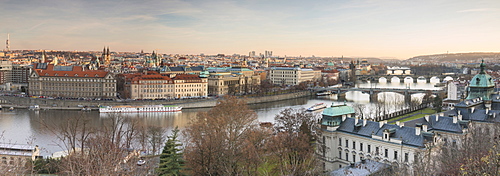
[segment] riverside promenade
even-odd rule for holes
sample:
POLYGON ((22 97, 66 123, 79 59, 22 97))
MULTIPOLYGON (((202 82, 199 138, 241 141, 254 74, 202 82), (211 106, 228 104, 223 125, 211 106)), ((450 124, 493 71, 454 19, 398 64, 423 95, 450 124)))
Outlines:
MULTIPOLYGON (((0 96, 0 105, 4 108, 14 107, 14 109, 28 109, 30 106, 39 105, 40 109, 45 110, 81 110, 85 107, 89 107, 92 111, 96 111, 100 105, 105 106, 134 105, 157 105, 161 104, 168 105, 177 105, 183 107, 183 109, 210 108, 215 106, 217 102, 218 98, 194 99, 170 100, 132 100, 128 101, 122 100, 109 101, 101 100, 67 100, 51 99, 37 98, 13 96, 0 96)), ((278 101, 283 100, 312 96, 312 92, 308 91, 302 91, 298 92, 281 94, 253 97, 238 96, 238 98, 246 100, 248 104, 254 104, 278 101)))

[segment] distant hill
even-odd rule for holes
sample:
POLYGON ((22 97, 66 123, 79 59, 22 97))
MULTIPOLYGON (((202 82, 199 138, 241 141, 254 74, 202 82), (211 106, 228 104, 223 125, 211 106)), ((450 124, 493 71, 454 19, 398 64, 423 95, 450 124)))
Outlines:
POLYGON ((496 52, 478 53, 460 53, 442 54, 426 55, 413 57, 405 61, 420 62, 458 62, 475 63, 479 62, 483 59, 487 62, 500 62, 500 53, 496 52))

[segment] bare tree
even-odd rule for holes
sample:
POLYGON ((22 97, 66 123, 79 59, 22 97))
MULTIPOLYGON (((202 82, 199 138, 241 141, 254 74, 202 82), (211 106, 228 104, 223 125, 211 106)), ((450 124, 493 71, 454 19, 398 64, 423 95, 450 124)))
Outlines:
POLYGON ((197 116, 184 131, 187 141, 185 151, 184 151, 188 167, 192 169, 193 175, 240 175, 245 172, 242 164, 246 161, 244 148, 247 147, 247 141, 249 141, 249 135, 259 129, 256 122, 257 117, 255 113, 247 107, 246 102, 236 99, 235 97, 225 96, 223 100, 219 100, 217 106, 207 112, 200 112, 197 116))

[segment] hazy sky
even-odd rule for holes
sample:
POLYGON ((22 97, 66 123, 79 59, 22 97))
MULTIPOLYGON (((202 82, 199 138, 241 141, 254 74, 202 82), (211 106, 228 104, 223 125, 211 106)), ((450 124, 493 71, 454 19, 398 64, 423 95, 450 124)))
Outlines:
POLYGON ((500 0, 318 0, 314 1, 298 0, 248 0, 244 1, 204 0, 118 0, 114 1, 102 0, 1 0, 0 5, 0 40, 5 41, 10 32, 11 49, 95 50, 102 50, 103 46, 109 46, 111 51, 141 51, 150 52, 157 49, 159 53, 198 54, 237 53, 247 55, 250 50, 260 54, 267 50, 272 50, 274 55, 303 56, 346 56, 359 57, 363 56, 408 58, 417 55, 443 53, 500 51, 500 0))

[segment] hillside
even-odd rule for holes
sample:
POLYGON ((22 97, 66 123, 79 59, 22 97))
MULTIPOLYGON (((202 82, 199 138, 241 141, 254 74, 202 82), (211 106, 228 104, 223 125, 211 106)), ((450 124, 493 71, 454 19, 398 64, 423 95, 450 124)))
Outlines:
POLYGON ((487 62, 500 62, 500 53, 496 52, 490 52, 486 53, 460 53, 440 54, 428 55, 418 56, 411 58, 405 61, 420 62, 458 62, 475 63, 479 62, 483 59, 487 62))

